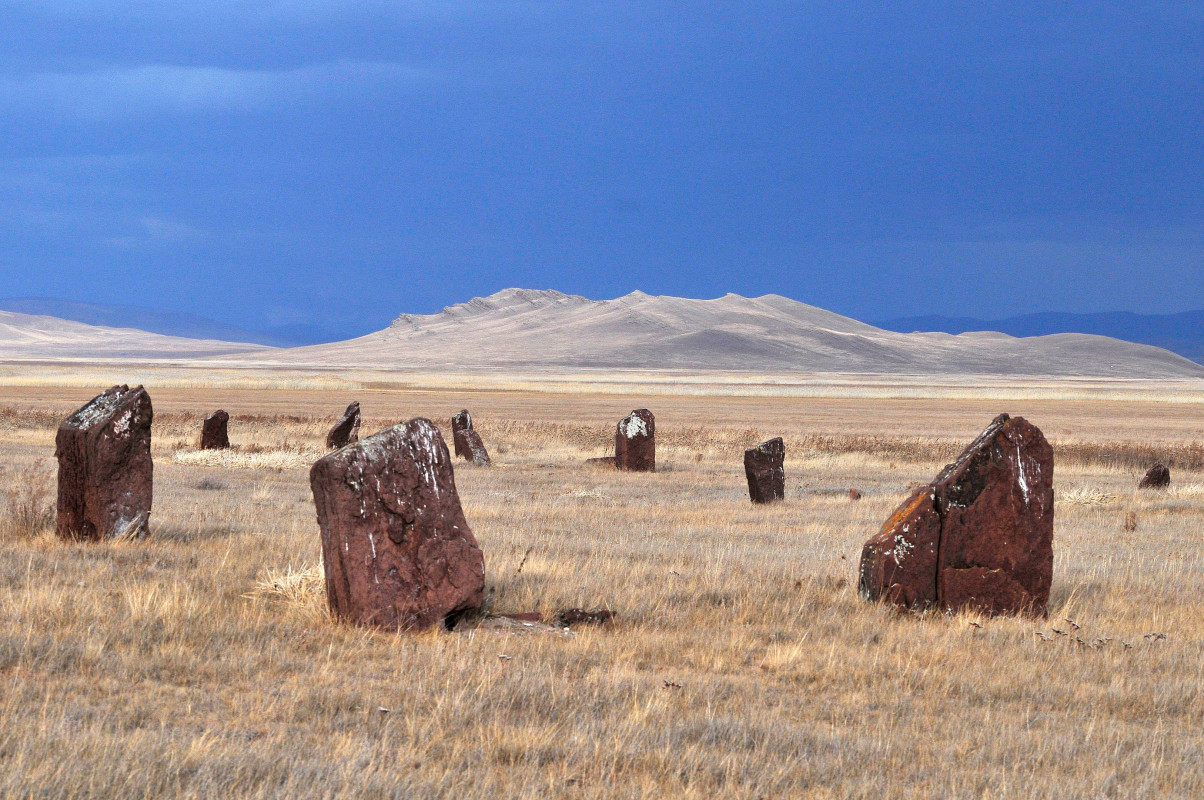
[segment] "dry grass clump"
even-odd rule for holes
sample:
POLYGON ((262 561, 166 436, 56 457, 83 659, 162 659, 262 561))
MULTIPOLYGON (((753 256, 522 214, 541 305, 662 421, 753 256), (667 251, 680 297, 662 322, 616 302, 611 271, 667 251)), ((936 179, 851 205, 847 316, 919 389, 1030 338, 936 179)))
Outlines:
POLYGON ((1059 494, 1056 499, 1066 504, 1081 506, 1103 506, 1117 503, 1120 499, 1118 495, 1096 487, 1077 487, 1059 494))
POLYGON ((55 525, 55 481, 51 469, 43 463, 38 463, 31 469, 19 472, 11 469, 0 470, 0 486, 4 487, 0 492, 0 538, 29 539, 53 530, 55 525))
POLYGON ((323 455, 321 451, 314 449, 289 448, 270 450, 254 450, 236 449, 181 451, 173 453, 172 461, 179 464, 212 468, 259 470, 279 470, 307 468, 323 455))

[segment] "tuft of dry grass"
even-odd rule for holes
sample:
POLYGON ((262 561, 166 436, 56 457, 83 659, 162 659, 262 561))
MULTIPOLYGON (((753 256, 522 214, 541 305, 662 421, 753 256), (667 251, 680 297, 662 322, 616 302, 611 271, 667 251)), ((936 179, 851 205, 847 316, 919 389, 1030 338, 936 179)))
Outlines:
POLYGON ((0 486, 4 487, 0 492, 0 537, 27 540, 52 531, 55 526, 55 502, 53 474, 44 461, 38 461, 31 469, 19 472, 9 469, 0 471, 0 486))

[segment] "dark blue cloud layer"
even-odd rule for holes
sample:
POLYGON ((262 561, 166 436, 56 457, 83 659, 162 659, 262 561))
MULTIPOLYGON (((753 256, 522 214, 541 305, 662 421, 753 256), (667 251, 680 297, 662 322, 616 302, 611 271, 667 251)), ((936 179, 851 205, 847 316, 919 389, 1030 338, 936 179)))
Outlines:
POLYGON ((642 290, 696 296, 776 292, 861 317, 880 318, 930 312, 993 316, 1049 309, 1171 311, 1204 306, 1204 147, 1204 16, 1193 3, 757 3, 753 4, 380 2, 176 3, 131 11, 128 3, 24 1, 0 9, 0 293, 167 307, 254 326, 315 322, 352 334, 381 326, 402 310, 422 312, 511 285, 550 287, 597 297, 642 290))

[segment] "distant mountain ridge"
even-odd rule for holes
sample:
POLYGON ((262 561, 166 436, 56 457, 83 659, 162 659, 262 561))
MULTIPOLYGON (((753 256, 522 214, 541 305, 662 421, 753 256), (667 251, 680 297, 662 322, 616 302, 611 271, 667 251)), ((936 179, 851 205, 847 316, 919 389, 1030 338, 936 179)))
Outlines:
POLYGON ((709 300, 649 295, 639 291, 611 300, 594 300, 557 291, 512 288, 450 306, 436 314, 402 314, 385 330, 343 342, 242 356, 238 359, 280 366, 337 367, 349 365, 383 369, 492 370, 564 369, 717 370, 740 372, 836 372, 870 374, 1083 376, 1100 377, 1204 377, 1204 367, 1166 350, 1100 336, 1071 333, 1020 339, 1000 333, 901 333, 889 331, 778 295, 748 298, 733 294, 709 300))
POLYGON ((1082 333, 1100 335, 1164 348, 1204 365, 1204 310, 1169 314, 1151 315, 1128 312, 1109 312, 1080 314, 1055 312, 1035 313, 995 320, 933 315, 895 318, 876 323, 881 328, 902 333, 917 331, 935 331, 957 334, 973 331, 996 331, 1018 337, 1040 336, 1061 333, 1082 333))
POLYGON ((46 298, 0 298, 0 310, 33 316, 44 316, 110 328, 128 328, 169 336, 195 339, 250 343, 286 347, 335 341, 339 338, 316 326, 298 325, 283 325, 260 329, 250 329, 224 324, 199 315, 133 306, 86 303, 46 298))
POLYGON ((44 360, 187 360, 212 356, 269 351, 270 347, 257 344, 170 336, 129 328, 98 326, 49 316, 0 311, 0 359, 19 361, 44 360))

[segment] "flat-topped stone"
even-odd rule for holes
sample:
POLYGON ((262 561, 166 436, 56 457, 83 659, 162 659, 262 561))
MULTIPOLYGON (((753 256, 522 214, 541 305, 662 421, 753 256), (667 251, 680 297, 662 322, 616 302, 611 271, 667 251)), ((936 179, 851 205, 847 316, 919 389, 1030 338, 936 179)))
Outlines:
POLYGON ((151 428, 153 413, 150 397, 142 387, 113 386, 96 397, 61 423, 56 435, 56 457, 59 463, 56 533, 66 539, 99 540, 141 537, 147 533, 153 497, 153 464, 151 454, 151 428))

